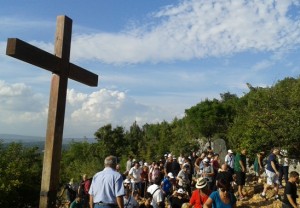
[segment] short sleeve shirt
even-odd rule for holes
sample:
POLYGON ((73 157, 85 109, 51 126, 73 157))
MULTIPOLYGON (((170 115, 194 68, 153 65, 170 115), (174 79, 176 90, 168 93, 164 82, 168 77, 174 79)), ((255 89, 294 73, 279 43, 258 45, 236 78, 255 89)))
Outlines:
POLYGON ((200 196, 199 190, 197 189, 194 191, 193 191, 192 195, 189 202, 191 202, 189 203, 195 207, 193 208, 202 208, 204 203, 205 203, 208 198, 209 192, 208 195, 204 195, 204 194, 200 196))
POLYGON ((167 194, 170 193, 172 185, 170 181, 166 178, 162 181, 163 186, 162 184, 162 187, 163 191, 167 193, 167 194))
POLYGON ((243 166, 246 166, 246 156, 242 154, 238 153, 237 154, 234 161, 234 171, 241 172, 242 170, 242 168, 239 161, 243 161, 241 162, 245 165, 243 166))
MULTIPOLYGON (((182 170, 178 173, 178 176, 176 176, 182 178, 183 182, 185 183, 189 183, 189 177, 188 173, 187 173, 182 170)), ((180 187, 181 186, 183 185, 181 180, 180 179, 178 183, 180 187)))
POLYGON ((163 194, 162 190, 159 188, 161 187, 155 184, 154 184, 150 186, 149 186, 147 190, 147 192, 148 192, 152 195, 152 199, 151 204, 153 207, 154 208, 158 208, 158 203, 163 202, 164 197, 163 194))
POLYGON ((273 153, 271 153, 268 158, 267 164, 267 168, 266 169, 272 172, 276 172, 275 171, 272 166, 271 163, 273 161, 277 169, 278 169, 278 163, 277 156, 273 153))
POLYGON ((292 198, 294 202, 296 202, 297 194, 297 185, 294 183, 292 183, 288 181, 285 187, 284 193, 284 197, 283 202, 286 204, 291 205, 288 200, 287 197, 287 195, 291 195, 292 198))
POLYGON ((130 173, 128 174, 133 176, 135 182, 141 182, 141 176, 142 170, 140 168, 132 167, 129 172, 130 173))
POLYGON ((235 203, 236 205, 236 198, 233 194, 229 192, 230 199, 230 203, 229 204, 225 204, 221 199, 218 191, 215 191, 208 197, 212 199, 213 203, 212 208, 221 208, 219 207, 226 208, 232 208, 235 203))
POLYGON ((89 192, 90 195, 93 196, 94 203, 98 203, 99 202, 116 204, 117 203, 116 198, 117 197, 126 195, 125 194, 123 183, 123 179, 121 174, 111 168, 106 167, 103 171, 101 171, 94 175, 89 192))

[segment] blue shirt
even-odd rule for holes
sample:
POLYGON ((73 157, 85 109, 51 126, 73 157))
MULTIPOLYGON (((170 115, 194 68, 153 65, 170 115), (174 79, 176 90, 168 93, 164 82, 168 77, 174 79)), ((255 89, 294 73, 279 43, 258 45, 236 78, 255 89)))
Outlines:
POLYGON ((172 185, 168 178, 163 178, 165 179, 161 182, 163 183, 162 189, 165 193, 169 194, 171 190, 172 185))
POLYGON ((228 193, 230 197, 230 202, 229 204, 225 204, 221 199, 219 193, 219 191, 214 191, 214 193, 213 191, 209 197, 210 198, 214 201, 213 202, 212 208, 232 208, 233 206, 236 202, 236 197, 231 193, 230 192, 228 193))
POLYGON ((99 172, 94 175, 91 186, 89 192, 90 195, 93 196, 93 202, 96 203, 100 202, 104 203, 108 203, 117 204, 116 197, 125 195, 125 193, 123 185, 123 179, 121 175, 121 174, 109 167, 107 167, 103 169, 105 170, 99 172))
POLYGON ((275 165, 275 166, 277 169, 278 171, 278 163, 277 156, 273 153, 271 153, 268 158, 267 165, 266 169, 274 173, 275 171, 272 166, 271 163, 273 161, 275 165))

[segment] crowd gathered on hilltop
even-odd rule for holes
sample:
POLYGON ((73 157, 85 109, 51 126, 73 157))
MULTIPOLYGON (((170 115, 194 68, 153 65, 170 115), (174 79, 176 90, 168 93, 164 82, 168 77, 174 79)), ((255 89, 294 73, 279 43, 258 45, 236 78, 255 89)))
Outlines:
MULTIPOLYGON (((245 149, 235 153, 231 150, 227 150, 227 155, 221 160, 219 154, 214 152, 209 145, 206 150, 200 153, 194 152, 186 157, 183 153, 177 157, 171 153, 167 153, 158 161, 154 161, 150 162, 142 160, 137 160, 133 156, 129 156, 126 165, 126 170, 122 172, 116 156, 108 156, 104 162, 105 168, 101 171, 95 174, 92 178, 88 178, 87 175, 83 175, 79 188, 74 188, 72 180, 64 187, 67 192, 69 207, 74 208, 78 207, 89 208, 107 208, 111 207, 128 208, 193 208, 209 207, 218 208, 237 207, 237 200, 247 200, 247 196, 244 189, 248 175, 249 167, 247 163, 247 150, 245 149)), ((278 148, 273 148, 269 155, 264 152, 258 152, 254 160, 253 169, 255 176, 251 179, 258 183, 265 181, 263 190, 260 194, 260 197, 267 200, 267 191, 274 188, 274 200, 282 200, 282 207, 300 207, 297 203, 297 183, 299 183, 299 173, 295 171, 289 171, 289 160, 285 151, 282 151, 278 148), (284 193, 281 197, 278 192, 279 188, 284 188, 284 193)))

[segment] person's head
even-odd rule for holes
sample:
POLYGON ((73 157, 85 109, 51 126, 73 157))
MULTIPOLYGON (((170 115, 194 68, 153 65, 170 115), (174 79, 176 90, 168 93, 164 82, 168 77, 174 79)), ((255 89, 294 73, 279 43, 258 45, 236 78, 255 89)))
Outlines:
POLYGON ((146 172, 148 172, 148 168, 149 170, 148 166, 144 165, 143 167, 143 171, 146 172))
POLYGON ((214 160, 218 160, 219 158, 219 154, 215 153, 217 154, 214 154, 214 158, 213 156, 214 160))
POLYGON ((206 156, 206 153, 204 152, 202 152, 200 156, 203 160, 206 156))
POLYGON ((280 151, 280 149, 276 147, 275 148, 274 147, 272 152, 274 153, 272 154, 279 155, 280 151))
POLYGON ((113 169, 116 169, 117 162, 117 158, 116 157, 111 155, 111 156, 106 157, 104 161, 104 163, 105 167, 109 167, 113 169))
POLYGON ((213 152, 208 152, 207 157, 209 158, 213 158, 214 155, 213 152))
POLYGON ((289 180, 294 183, 299 183, 299 173, 295 171, 291 171, 289 175, 289 180))
POLYGON ((224 179, 221 179, 217 181, 217 187, 220 195, 227 197, 229 196, 230 187, 230 183, 228 182, 224 179))
POLYGON ((120 172, 121 166, 120 168, 120 164, 117 164, 116 167, 116 171, 119 172, 120 172))
POLYGON ((197 179, 195 186, 196 188, 201 190, 206 188, 207 186, 207 180, 205 178, 201 177, 197 179))
POLYGON ((123 182, 123 184, 124 188, 128 190, 131 189, 131 181, 129 179, 125 179, 123 182))
POLYGON ((241 151, 242 156, 243 155, 247 155, 247 149, 243 148, 241 151))
POLYGON ((174 176, 172 172, 169 172, 167 175, 168 178, 170 179, 174 179, 174 176))
POLYGON ((185 163, 187 164, 184 164, 182 169, 183 169, 184 172, 187 172, 188 171, 190 167, 189 164, 185 163))
POLYGON ((184 190, 181 188, 179 188, 176 192, 177 195, 182 196, 185 194, 184 190))
POLYGON ((203 159, 203 163, 205 166, 209 166, 210 162, 211 161, 207 158, 205 158, 203 159))
POLYGON ((154 184, 159 185, 160 185, 161 181, 159 177, 156 177, 154 180, 154 184))
POLYGON ((88 178, 87 174, 83 174, 82 177, 83 182, 84 181, 88 179, 88 178))
POLYGON ((225 162, 224 165, 223 163, 221 167, 222 171, 227 171, 228 170, 228 166, 225 162))
POLYGON ((140 165, 138 161, 135 161, 134 163, 134 167, 137 168, 139 168, 140 165))
POLYGON ((233 152, 230 148, 228 151, 228 155, 232 155, 233 153, 233 152))

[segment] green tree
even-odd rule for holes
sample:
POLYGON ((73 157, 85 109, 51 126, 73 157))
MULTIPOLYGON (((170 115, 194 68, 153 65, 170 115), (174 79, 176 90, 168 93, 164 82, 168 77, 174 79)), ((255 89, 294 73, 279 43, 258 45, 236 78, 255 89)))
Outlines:
POLYGON ((206 100, 194 106, 189 109, 185 110, 186 116, 187 121, 192 130, 194 138, 199 138, 203 135, 207 139, 210 144, 212 139, 217 136, 226 139, 227 132, 230 125, 233 122, 235 114, 235 106, 237 101, 237 97, 229 93, 221 94, 222 101, 216 99, 210 100, 206 99, 206 100))
POLYGON ((87 174, 91 178, 96 172, 100 171, 103 167, 103 163, 105 156, 101 148, 98 143, 78 142, 72 142, 69 144, 69 148, 63 151, 62 156, 60 175, 61 183, 64 184, 68 182, 73 178, 75 182, 80 182, 83 174, 87 174))
POLYGON ((124 129, 123 127, 119 126, 113 129, 111 124, 108 124, 98 129, 98 131, 94 134, 96 138, 96 139, 101 147, 104 154, 105 155, 113 155, 119 157, 120 157, 124 154, 124 148, 126 144, 124 137, 125 136, 124 129))
POLYGON ((248 86, 251 91, 241 99, 238 113, 235 119, 234 123, 229 132, 230 141, 231 145, 237 147, 239 146, 248 148, 252 155, 259 151, 266 150, 270 150, 272 147, 277 146, 286 149, 295 154, 299 154, 298 148, 295 148, 300 137, 299 130, 300 113, 299 109, 300 89, 300 83, 299 79, 287 78, 284 80, 280 81, 273 86, 264 88, 258 87, 252 87, 249 83, 248 86))
POLYGON ((39 201, 40 184, 41 180, 42 166, 42 157, 37 147, 32 147, 28 148, 24 147, 21 143, 12 143, 5 147, 1 141, 0 143, 0 207, 12 207, 21 208, 25 207, 30 206, 36 207, 39 201))

